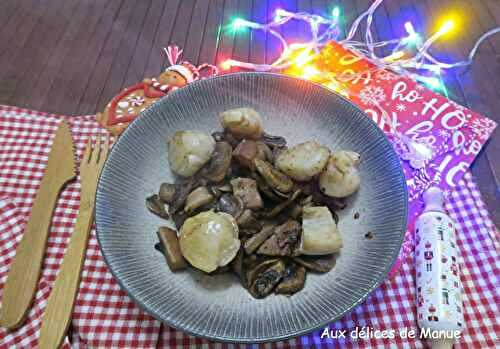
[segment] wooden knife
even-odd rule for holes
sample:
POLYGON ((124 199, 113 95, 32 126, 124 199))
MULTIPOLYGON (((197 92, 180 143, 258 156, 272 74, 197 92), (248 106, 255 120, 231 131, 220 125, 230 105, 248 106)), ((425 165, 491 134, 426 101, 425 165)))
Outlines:
POLYGON ((69 124, 63 120, 59 125, 54 138, 44 176, 40 184, 22 239, 17 247, 15 256, 9 271, 5 286, 4 286, 0 319, 0 326, 10 329, 15 329, 23 324, 37 289, 44 255, 53 213, 60 191, 67 182, 75 178, 76 174, 74 149, 69 124))

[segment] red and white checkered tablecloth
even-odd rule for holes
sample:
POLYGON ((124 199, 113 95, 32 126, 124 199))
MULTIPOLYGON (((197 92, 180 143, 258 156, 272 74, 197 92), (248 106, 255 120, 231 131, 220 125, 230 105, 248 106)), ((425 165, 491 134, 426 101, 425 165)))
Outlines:
MULTIPOLYGON (((52 138, 60 119, 64 118, 69 121, 78 157, 82 154, 87 138, 105 132, 96 123, 93 116, 60 116, 0 105, 0 298, 17 243, 20 239, 47 161, 52 138)), ((161 324, 140 310, 118 286, 104 263, 93 231, 89 244, 80 287, 69 334, 64 343, 64 348, 229 348, 238 346, 215 343, 193 337, 161 324)), ((490 219, 471 176, 468 172, 456 190, 450 193, 447 202, 448 211, 457 224, 461 259, 466 329, 455 348, 493 348, 499 345, 500 315, 498 307, 500 300, 498 279, 500 271, 498 231, 490 219)), ((417 330, 416 319, 413 255, 407 255, 399 273, 382 284, 365 302, 339 321, 331 324, 330 329, 352 330, 356 328, 369 327, 373 330, 392 330, 397 333, 394 339, 373 338, 369 339, 320 339, 321 331, 288 341, 262 345, 263 348, 329 348, 334 347, 359 348, 426 348, 426 342, 419 339, 404 339, 399 336, 399 330, 405 328, 417 330)), ((52 223, 43 270, 35 303, 24 326, 12 333, 0 328, 0 348, 35 348, 42 313, 75 221, 79 204, 79 184, 77 180, 65 188, 58 202, 52 223)))

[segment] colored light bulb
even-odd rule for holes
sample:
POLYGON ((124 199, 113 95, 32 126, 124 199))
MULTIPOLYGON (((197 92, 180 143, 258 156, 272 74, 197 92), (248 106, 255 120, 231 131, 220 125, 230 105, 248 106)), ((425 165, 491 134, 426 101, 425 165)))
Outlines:
POLYGON ((231 69, 232 65, 232 61, 233 60, 229 59, 224 61, 220 64, 221 69, 226 70, 227 70, 231 69))
POLYGON ((241 30, 240 29, 245 27, 247 22, 246 20, 239 18, 233 19, 232 26, 235 31, 241 30))
POLYGON ((411 22, 407 21, 404 26, 406 31, 408 34, 408 35, 405 39, 406 42, 412 43, 416 43, 420 41, 420 35, 415 31, 413 26, 411 22))
POLYGON ((454 23, 452 20, 448 20, 443 23, 438 31, 438 34, 439 36, 444 35, 450 32, 454 27, 454 23))
POLYGON ((340 11, 339 6, 338 8, 337 6, 333 8, 332 12, 332 16, 335 20, 336 19, 340 16, 340 11))

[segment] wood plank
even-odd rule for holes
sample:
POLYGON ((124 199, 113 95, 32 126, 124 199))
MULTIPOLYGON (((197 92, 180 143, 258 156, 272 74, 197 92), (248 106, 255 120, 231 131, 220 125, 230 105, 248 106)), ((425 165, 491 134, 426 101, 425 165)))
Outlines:
POLYGON ((190 25, 188 31, 188 36, 185 43, 183 55, 183 59, 187 60, 193 64, 197 64, 202 44, 204 32, 205 32, 209 9, 210 2, 205 0, 198 0, 195 4, 192 13, 192 17, 190 25))
POLYGON ((7 91, 11 91, 16 84, 18 76, 16 72, 16 61, 15 59, 26 43, 31 35, 39 20, 47 10, 48 0, 41 1, 32 1, 24 5, 21 11, 17 11, 15 17, 1 33, 0 40, 4 49, 0 51, 0 67, 3 67, 0 71, 0 80, 2 83, 0 86, 0 103, 8 103, 8 95, 7 91))
POLYGON ((22 50, 18 50, 15 59, 15 65, 6 79, 14 82, 11 88, 5 95, 6 103, 20 106, 29 105, 29 98, 32 93, 32 85, 43 69, 49 57, 51 52, 63 34, 69 23, 69 17, 72 11, 75 6, 75 2, 65 1, 51 1, 49 10, 46 16, 41 17, 36 29, 22 50))
MULTIPOLYGON (((249 62, 261 64, 266 63, 267 54, 266 49, 266 42, 267 36, 264 31, 257 30, 253 30, 250 34, 250 47, 249 62)), ((267 2, 265 1, 253 0, 252 7, 251 20, 255 22, 263 24, 267 23, 271 20, 272 16, 268 16, 267 10, 267 2)))
POLYGON ((162 70, 165 59, 165 55, 163 52, 163 47, 169 46, 174 24, 174 19, 177 15, 180 5, 180 0, 171 0, 166 2, 156 31, 151 50, 148 58, 144 75, 146 77, 153 77, 158 75, 162 70))
POLYGON ((223 26, 224 6, 224 0, 211 0, 210 3, 208 16, 205 28, 200 52, 198 60, 198 64, 208 63, 211 64, 216 64, 217 51, 223 26))
POLYGON ((160 18, 163 12, 165 4, 165 0, 152 0, 142 29, 130 64, 127 72, 125 76, 124 86, 130 86, 137 83, 145 78, 145 71, 148 60, 150 54, 158 54, 158 50, 153 47, 153 42, 160 22, 160 18))
POLYGON ((196 1, 194 0, 183 0, 180 5, 180 7, 174 20, 174 27, 171 38, 170 43, 177 45, 181 48, 185 47, 186 40, 191 21, 193 9, 196 1))
POLYGON ((482 3, 485 8, 494 19, 496 24, 500 26, 500 3, 496 0, 482 0, 482 3))
MULTIPOLYGON (((29 106, 34 109, 42 110, 46 97, 50 91, 51 87, 62 67, 64 66, 67 56, 71 54, 71 44, 77 40, 81 32, 81 27, 89 10, 89 6, 83 3, 78 3, 77 7, 70 18, 70 23, 57 45, 52 51, 47 63, 39 76, 34 79, 31 86, 31 90, 33 93, 30 97, 29 106)), ((53 110, 62 113, 62 111, 57 110, 58 105, 52 105, 53 110)), ((65 84, 64 88, 69 88, 65 84)))
POLYGON ((225 0, 224 6, 223 15, 222 29, 220 37, 220 43, 217 51, 216 62, 220 63, 232 57, 235 38, 235 34, 233 30, 230 29, 230 25, 231 21, 235 18, 238 7, 237 0, 225 0))
POLYGON ((16 13, 22 6, 21 1, 11 0, 4 0, 2 3, 2 10, 0 13, 0 23, 2 23, 2 26, 0 28, 0 33, 8 26, 10 21, 15 19, 14 18, 16 17, 16 13))
POLYGON ((133 2, 125 1, 124 2, 118 13, 118 15, 114 20, 110 34, 106 37, 106 42, 93 69, 89 71, 90 79, 84 94, 83 98, 80 102, 79 110, 84 113, 99 111, 103 109, 104 105, 99 104, 100 97, 108 80, 111 69, 117 55, 122 44, 122 40, 125 35, 125 30, 128 26, 131 15, 134 10, 133 2))
MULTIPOLYGON (((245 28, 238 31, 235 36, 232 57, 233 59, 243 61, 249 61, 251 29, 245 28)), ((251 20, 252 16, 252 1, 244 0, 238 0, 238 9, 236 13, 235 12, 235 17, 251 20)))
POLYGON ((88 46, 88 48, 77 67, 77 72, 74 76, 71 85, 74 87, 68 91, 76 97, 67 99, 74 101, 72 109, 76 115, 96 113, 92 110, 85 109, 85 100, 84 98, 89 87, 92 83, 91 74, 105 46, 107 39, 111 33, 112 26, 118 15, 123 4, 123 0, 113 0, 110 5, 106 8, 106 12, 102 17, 88 46))
MULTIPOLYGON (((341 13, 344 25, 344 29, 345 35, 342 39, 346 38, 350 30, 353 23, 360 14, 362 12, 357 9, 354 1, 350 0, 338 0, 341 8, 341 13)), ((364 24, 358 28, 358 30, 352 40, 361 41, 362 39, 361 33, 364 32, 364 24)))
POLYGON ((75 79, 84 61, 88 55, 88 48, 91 39, 103 14, 106 13, 106 7, 113 3, 93 1, 88 6, 87 14, 82 24, 83 28, 90 28, 87 30, 81 30, 78 36, 70 45, 69 52, 65 58, 64 63, 60 68, 58 75, 54 81, 48 94, 46 95, 42 110, 53 112, 57 112, 70 115, 74 113, 77 109, 80 96, 75 96, 75 91, 82 91, 75 86, 84 84, 80 79, 75 79))
POLYGON ((136 46, 140 31, 143 25, 150 3, 149 1, 141 1, 133 4, 133 11, 123 37, 117 54, 113 60, 109 76, 99 99, 98 105, 102 108, 110 101, 112 97, 119 93, 124 86, 125 75, 128 69, 134 51, 136 46))

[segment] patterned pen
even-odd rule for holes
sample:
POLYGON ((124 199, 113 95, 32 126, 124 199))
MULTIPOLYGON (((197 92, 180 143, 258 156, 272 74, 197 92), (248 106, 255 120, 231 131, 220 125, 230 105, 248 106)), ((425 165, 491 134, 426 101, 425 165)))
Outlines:
POLYGON ((418 323, 421 329, 421 338, 430 339, 433 349, 442 348, 451 348, 454 340, 460 336, 464 323, 462 307, 461 287, 458 263, 458 251, 456 240, 454 223, 445 212, 443 204, 443 192, 435 187, 431 187, 422 195, 426 207, 416 223, 416 245, 415 250, 417 290, 417 307, 418 323))

